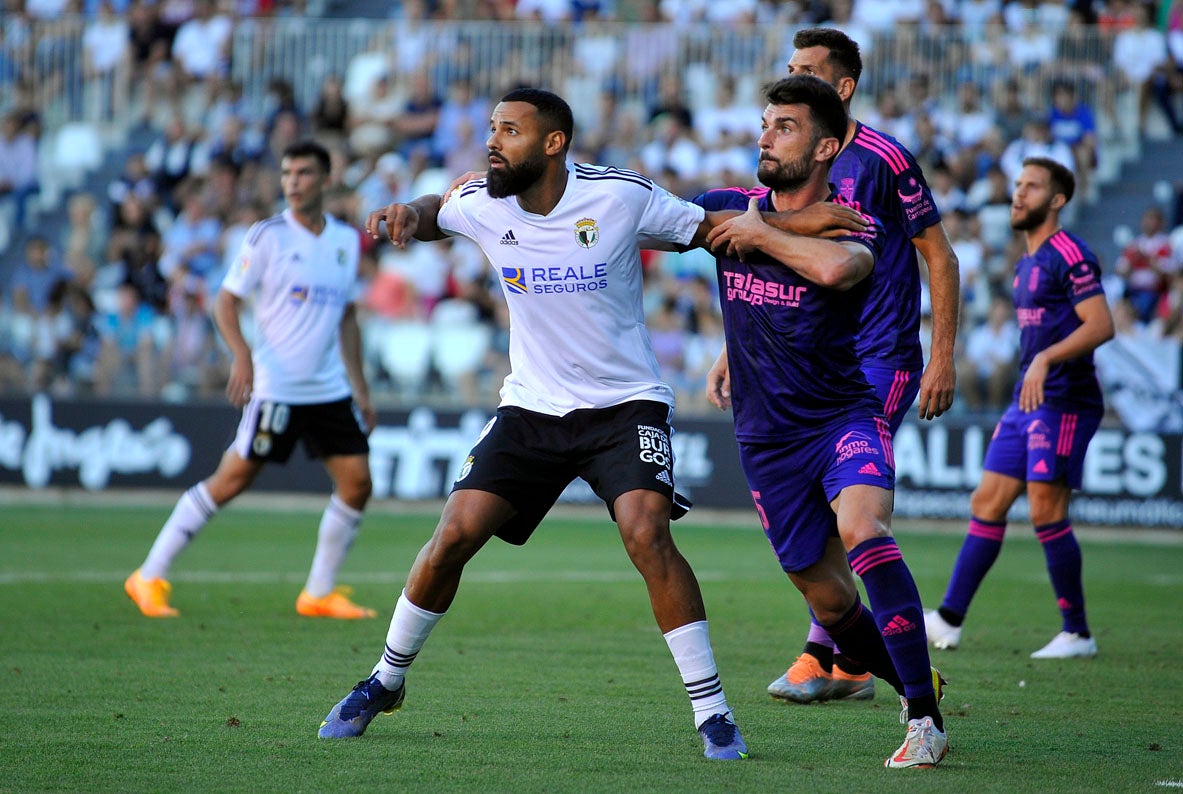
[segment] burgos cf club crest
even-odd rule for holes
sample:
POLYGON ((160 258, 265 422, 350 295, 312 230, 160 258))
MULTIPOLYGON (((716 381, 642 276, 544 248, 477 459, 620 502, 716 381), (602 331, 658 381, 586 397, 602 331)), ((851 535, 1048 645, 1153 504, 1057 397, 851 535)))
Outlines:
POLYGON ((598 243, 599 235, 599 229, 597 223, 594 219, 585 218, 576 222, 574 231, 577 243, 585 249, 589 249, 598 243))

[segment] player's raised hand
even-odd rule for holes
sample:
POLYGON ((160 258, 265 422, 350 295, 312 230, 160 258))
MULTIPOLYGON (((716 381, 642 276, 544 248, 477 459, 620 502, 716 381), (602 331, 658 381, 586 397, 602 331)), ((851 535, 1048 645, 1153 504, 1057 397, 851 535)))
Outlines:
POLYGON ((870 224, 869 218, 851 207, 832 202, 818 202, 792 213, 778 213, 769 217, 769 222, 776 227, 794 234, 815 237, 832 237, 841 236, 854 232, 864 232, 870 224))
POLYGON ((470 170, 454 180, 449 185, 442 198, 441 204, 446 204, 449 199, 456 190, 469 181, 476 179, 484 179, 488 171, 481 171, 479 172, 470 170))
POLYGON ((381 224, 385 222, 388 237, 397 248, 404 249, 418 227, 419 219, 419 212, 417 208, 409 204, 393 203, 384 208, 371 212, 367 218, 366 227, 367 232, 375 239, 380 239, 381 224))
POLYGON ((712 252, 718 254, 725 249, 726 255, 741 261, 747 253, 759 249, 756 241, 761 233, 768 230, 768 226, 764 221, 758 207, 758 199, 754 196, 749 202, 747 210, 741 214, 728 219, 716 226, 707 234, 706 243, 712 252))

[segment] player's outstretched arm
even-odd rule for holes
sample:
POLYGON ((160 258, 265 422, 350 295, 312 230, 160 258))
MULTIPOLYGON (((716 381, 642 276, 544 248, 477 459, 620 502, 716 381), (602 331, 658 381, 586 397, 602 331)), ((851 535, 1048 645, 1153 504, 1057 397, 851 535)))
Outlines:
POLYGON ((707 237, 707 245, 716 253, 726 251, 727 255, 741 259, 755 251, 759 251, 789 267, 805 278, 821 286, 839 290, 848 290, 869 275, 874 265, 874 257, 868 248, 858 243, 846 241, 840 242, 788 233, 766 223, 757 208, 757 199, 752 198, 747 211, 716 226, 707 237))
POLYGON ((940 416, 953 405, 956 383, 956 370, 954 360, 955 340, 959 322, 958 318, 960 299, 959 263, 942 223, 938 222, 919 233, 912 241, 923 258, 928 268, 933 322, 930 360, 922 373, 918 402, 918 412, 921 419, 930 420, 940 416))
POLYGON ((799 210, 770 213, 761 213, 764 220, 776 228, 792 234, 811 237, 836 237, 866 231, 870 223, 867 217, 853 208, 833 202, 826 201, 812 204, 799 210))
POLYGON ((346 306, 340 324, 340 345, 343 362, 351 385, 354 403, 361 412, 365 425, 364 430, 368 435, 376 425, 376 412, 371 401, 363 366, 360 328, 358 323, 356 305, 351 303, 346 306))
POLYGON ((240 315, 242 299, 225 289, 220 289, 215 299, 213 314, 216 325, 232 355, 231 371, 226 388, 227 399, 236 407, 241 407, 249 401, 253 386, 253 365, 251 352, 241 328, 240 315))
POLYGON ((442 202, 440 195, 424 195, 408 203, 393 203, 382 209, 371 212, 367 218, 366 231, 375 239, 379 239, 382 222, 386 224, 388 238, 399 249, 405 248, 412 238, 423 241, 439 240, 447 236, 440 229, 437 222, 438 213, 442 202))
POLYGON ((1022 411, 1031 412, 1044 403, 1044 385, 1051 366, 1087 355, 1114 337, 1114 323, 1104 294, 1097 294, 1083 300, 1075 306, 1075 313, 1083 323, 1066 337, 1036 354, 1028 366, 1020 391, 1019 406, 1022 411))

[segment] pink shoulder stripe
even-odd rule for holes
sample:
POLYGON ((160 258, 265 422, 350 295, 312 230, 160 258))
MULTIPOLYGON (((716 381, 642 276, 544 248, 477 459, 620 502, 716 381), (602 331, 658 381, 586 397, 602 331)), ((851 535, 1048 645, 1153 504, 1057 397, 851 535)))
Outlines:
POLYGON ((1061 230, 1052 236, 1049 241, 1064 258, 1066 262, 1069 266, 1076 264, 1083 261, 1084 257, 1078 246, 1061 230))
POLYGON ((1065 256, 1070 260, 1068 264, 1076 264, 1084 259, 1083 253, 1076 242, 1064 231, 1062 230, 1053 235, 1054 238, 1058 238, 1064 250, 1070 252, 1071 256, 1065 256))
POLYGON ((862 139, 869 148, 873 148, 884 156, 891 164, 896 174, 907 169, 907 161, 901 152, 899 146, 882 137, 882 135, 865 126, 860 129, 858 138, 862 139))

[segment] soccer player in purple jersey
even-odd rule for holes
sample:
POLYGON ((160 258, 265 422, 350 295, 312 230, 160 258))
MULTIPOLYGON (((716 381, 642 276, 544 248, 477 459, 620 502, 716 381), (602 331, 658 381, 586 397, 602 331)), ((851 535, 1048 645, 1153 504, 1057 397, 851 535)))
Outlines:
POLYGON ((948 748, 935 685, 939 677, 930 667, 919 594, 890 529, 894 482, 891 439, 882 404, 860 369, 852 317, 858 317, 871 287, 869 276, 883 248, 883 233, 873 217, 867 229, 827 239, 789 234, 766 223, 760 212, 794 212, 831 196, 827 177, 846 130, 847 114, 838 92, 824 80, 809 76, 791 76, 767 87, 757 177, 768 189, 720 188, 693 199, 707 211, 746 210, 712 229, 706 241, 716 254, 731 393, 713 395, 718 404, 732 403, 741 462, 764 530, 783 569, 842 651, 896 688, 904 699, 907 734, 903 745, 884 763, 891 768, 936 765, 948 748), (872 604, 869 612, 861 603, 852 570, 862 578, 872 604))
MULTIPOLYGON (((856 348, 864 375, 876 391, 893 436, 919 394, 918 413, 922 419, 934 419, 952 405, 955 386, 954 343, 958 322, 959 288, 958 262, 919 164, 897 140, 849 117, 841 149, 828 178, 837 191, 837 200, 875 217, 883 227, 883 250, 872 271, 868 298, 862 310, 856 348), (917 251, 923 256, 928 268, 933 319, 931 357, 924 369, 919 333, 921 284, 917 251)), ((802 654, 767 687, 771 696, 793 702, 873 699, 875 686, 869 673, 835 650, 833 641, 814 619, 802 654)), ((795 50, 787 66, 790 74, 812 74, 833 85, 848 111, 863 68, 858 45, 843 32, 829 27, 798 30, 793 40, 795 50)))
POLYGON ((1074 176, 1065 166, 1046 158, 1027 158, 1016 181, 1011 208, 1011 227, 1026 234, 1026 254, 1017 261, 1012 296, 1021 330, 1021 375, 1011 404, 999 422, 986 452, 982 479, 972 495, 970 525, 940 608, 924 614, 929 637, 935 647, 953 649, 959 645, 962 623, 974 595, 1001 550, 1009 507, 1025 492, 1037 537, 1043 547, 1051 582, 1062 617, 1062 631, 1030 657, 1038 659, 1094 656, 1098 651, 1086 619, 1082 577, 1082 555, 1068 515, 1071 490, 1080 487, 1086 449, 1102 418, 1103 399, 1094 368, 1093 351, 1114 336, 1114 324, 1102 289, 1100 269, 1096 257, 1080 238, 1060 228, 1059 213, 1074 194, 1074 176))

